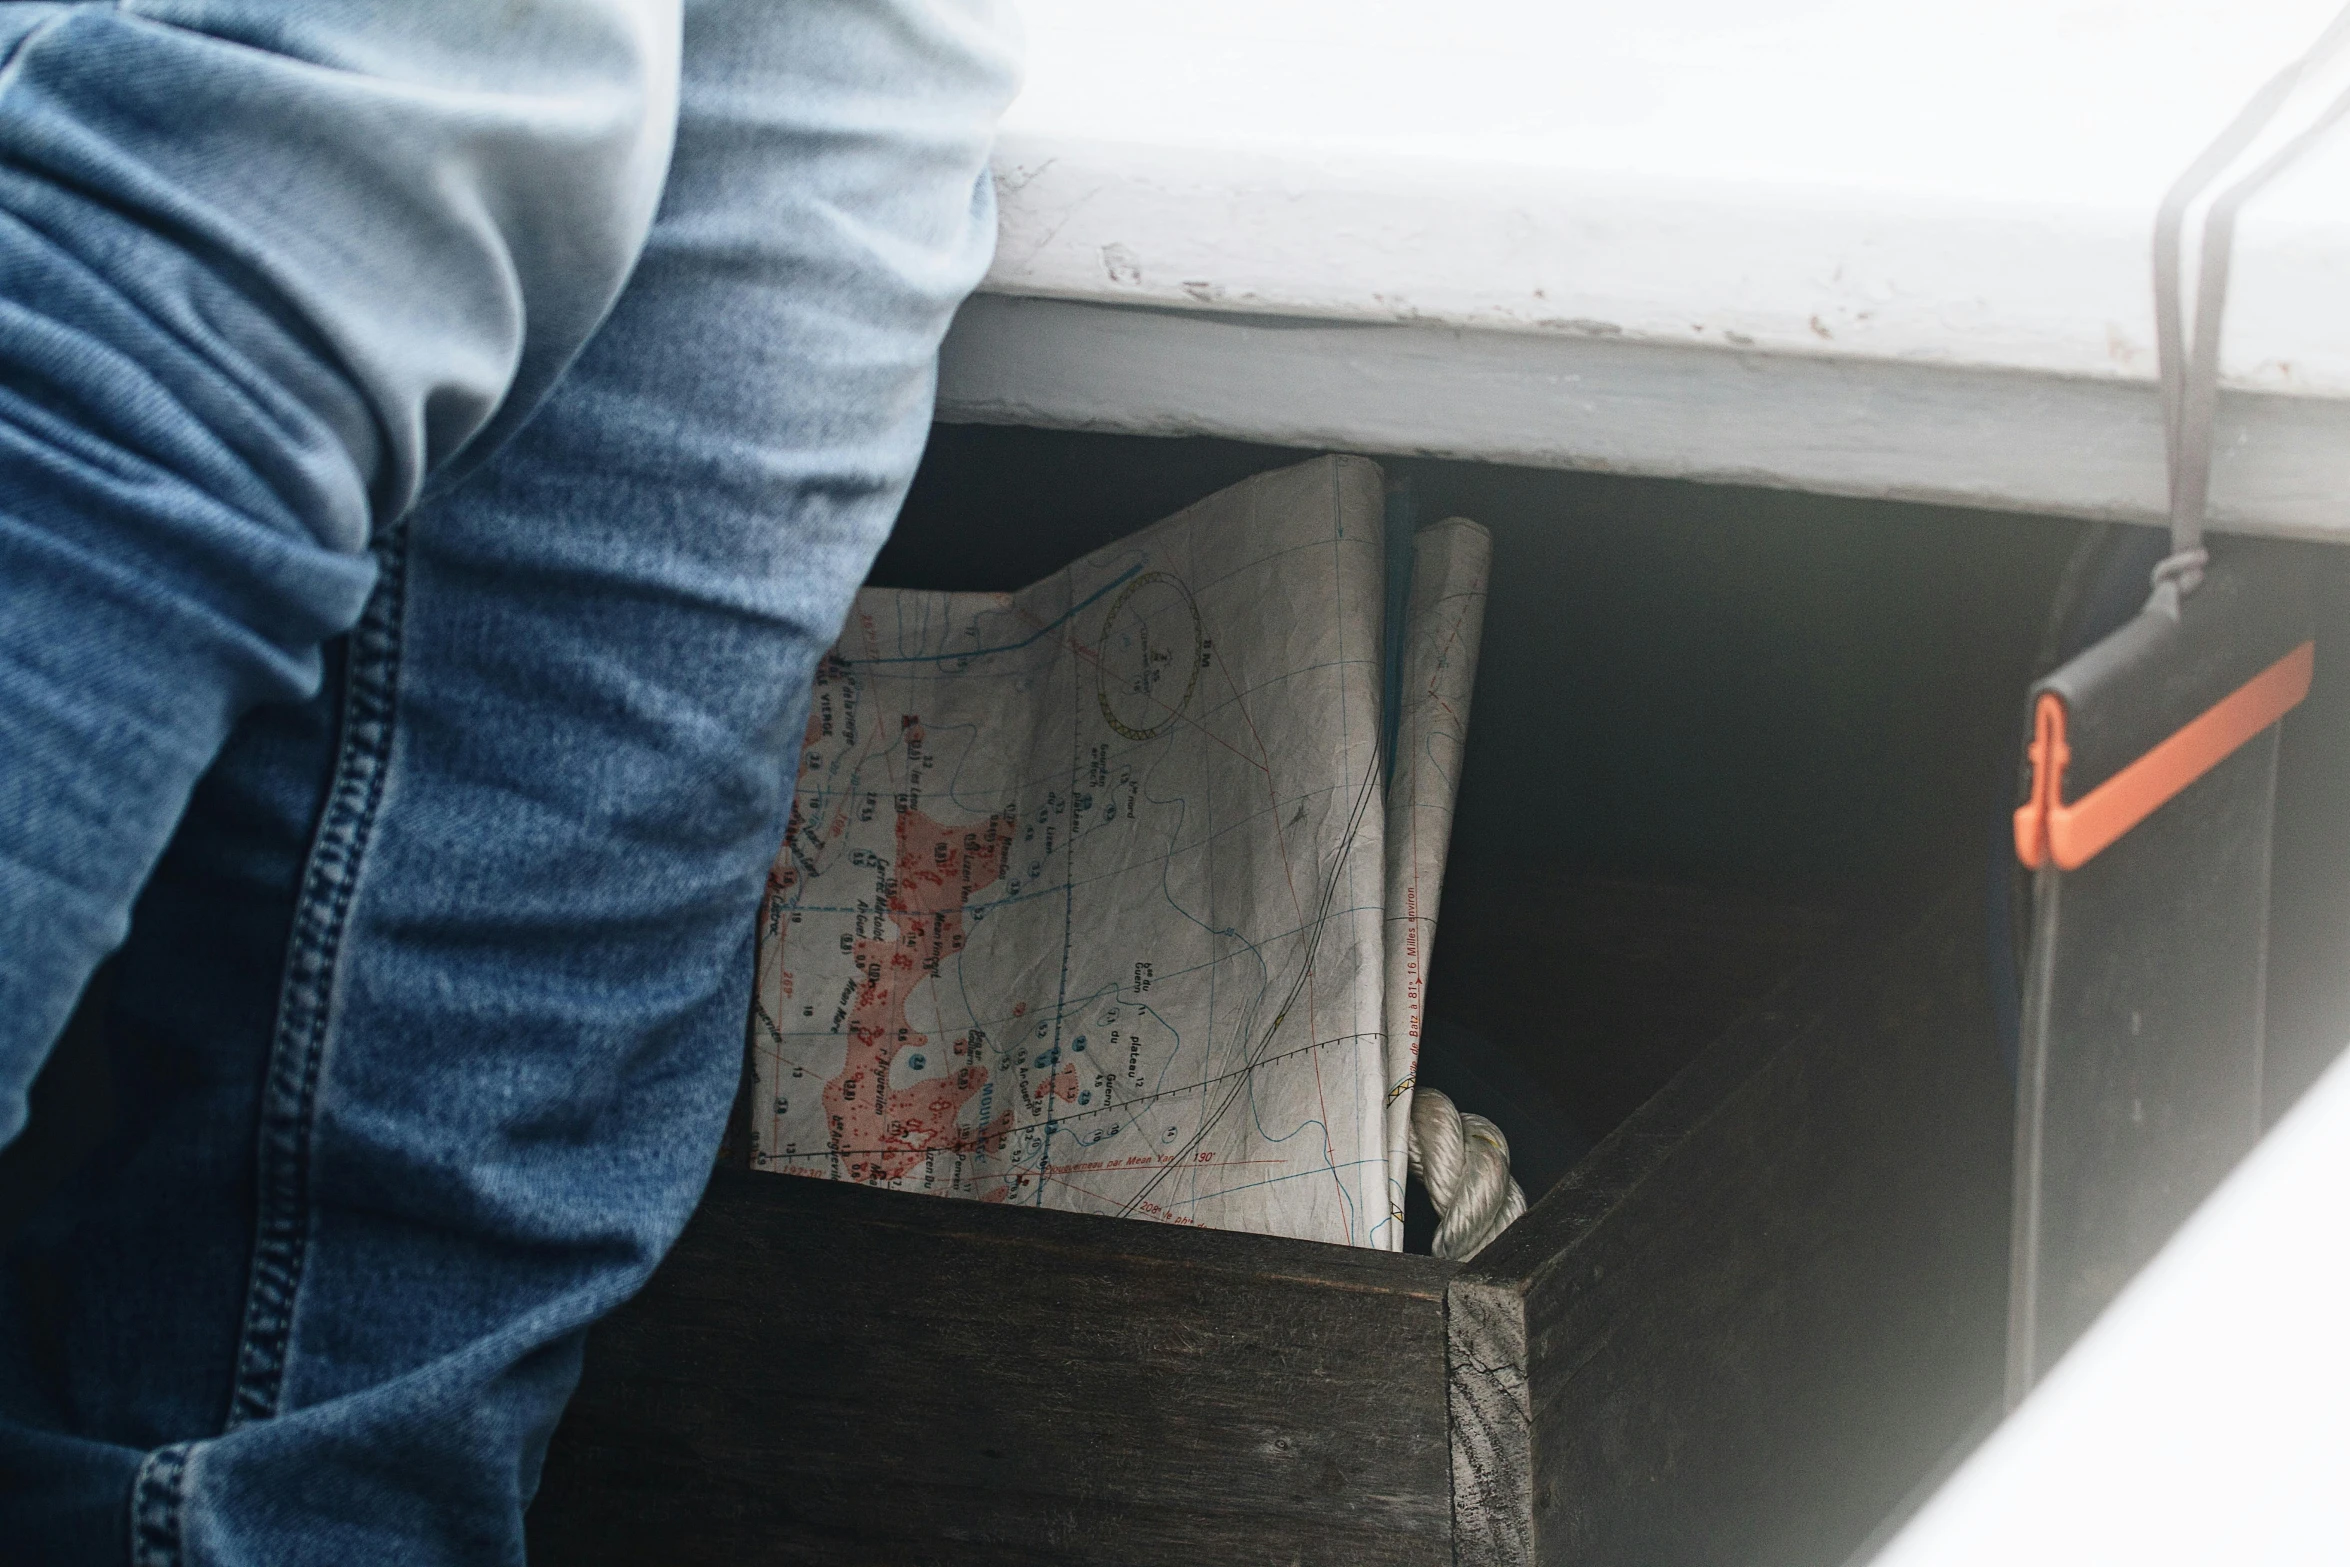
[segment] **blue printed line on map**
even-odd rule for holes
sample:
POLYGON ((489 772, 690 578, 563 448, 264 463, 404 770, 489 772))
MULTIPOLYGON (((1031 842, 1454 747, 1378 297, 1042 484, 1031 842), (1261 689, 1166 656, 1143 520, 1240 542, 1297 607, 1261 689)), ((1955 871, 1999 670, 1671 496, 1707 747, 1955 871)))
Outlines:
MULTIPOLYGON (((1312 1128, 1318 1128, 1322 1131, 1323 1168, 1329 1172, 1347 1215, 1347 1234, 1355 1234, 1356 1211, 1353 1198, 1338 1174, 1338 1167, 1331 1159, 1330 1130, 1325 1120, 1318 1117, 1302 1123, 1288 1133, 1276 1135, 1266 1124, 1256 1091, 1259 1080, 1255 1071, 1251 1069, 1243 1090, 1248 1102, 1250 1119, 1261 1136, 1269 1143, 1279 1145, 1312 1128)), ((1317 1053, 1323 1047, 1319 1041, 1307 1048, 1317 1053)))
POLYGON ((846 661, 853 667, 922 663, 929 664, 984 657, 1027 648, 1065 625, 1079 613, 1143 572, 1146 563, 1138 561, 1062 613, 1018 641, 954 652, 850 659, 846 661))
MULTIPOLYGON (((1354 1169, 1376 1164, 1384 1168, 1385 1159, 1365 1159, 1347 1161, 1324 1169, 1320 1168, 1293 1172, 1222 1187, 1162 1205, 1168 1207, 1194 1205, 1233 1193, 1288 1181, 1320 1178, 1332 1170, 1354 1169)), ((1212 1165, 1197 1166, 1200 1172, 1207 1173, 1220 1167, 1212 1165)))
MULTIPOLYGON (((1163 1202, 1161 1206, 1171 1211, 1191 1207, 1235 1193, 1290 1181, 1321 1178, 1326 1174, 1330 1175, 1346 1209, 1346 1232, 1351 1241, 1356 1234, 1356 1207, 1353 1195, 1340 1172, 1378 1164, 1384 1172, 1385 1159, 1355 1159, 1326 1169, 1301 1171, 1245 1182, 1163 1202)), ((1203 1174, 1217 1167, 1201 1166, 1198 1171, 1203 1174)))
MULTIPOLYGON (((1032 884, 1021 892, 973 899, 964 906, 968 910, 989 911, 1056 895, 1068 888, 1082 889, 1125 877, 1139 867, 1129 863, 1076 879, 1032 884)), ((1158 856, 1164 867, 1179 858, 1204 852, 1215 843, 1250 826, 1276 810, 1334 790, 1319 790, 1282 799, 1275 807, 1259 809, 1246 818, 1230 822, 1203 839, 1169 847, 1158 856)), ((845 914, 860 912, 851 906, 794 901, 784 906, 807 912, 845 914)), ((894 782, 891 789, 880 791, 846 790, 845 797, 853 800, 867 793, 894 793, 894 782)))
MULTIPOLYGON (((975 802, 964 798, 960 781, 965 768, 977 750, 976 742, 980 726, 976 723, 948 724, 933 730, 926 718, 924 725, 926 734, 931 736, 934 750, 944 750, 945 746, 941 737, 956 736, 962 739, 945 786, 946 798, 965 809, 978 812, 982 817, 995 815, 988 803, 975 802)), ((1000 794, 991 798, 1003 798, 1000 794)))
MULTIPOLYGON (((1163 797, 1152 792, 1152 782, 1159 767, 1171 764, 1171 754, 1153 765, 1140 784, 1144 795, 1154 807, 1173 808, 1178 812, 1165 852, 1160 857, 1162 898, 1174 912, 1206 933, 1238 942, 1259 969, 1259 981, 1241 1008, 1241 1024, 1235 1036, 1244 1044, 1254 1036, 1255 1021, 1271 989, 1272 973, 1261 946, 1232 925, 1217 928, 1179 903, 1170 886, 1171 869, 1178 854, 1192 852, 1178 847, 1177 839, 1188 816, 1188 797, 1181 794, 1163 797)), ((1227 954, 1178 973, 1208 971, 1210 985, 1209 1009, 1211 1033, 1203 1065, 1214 1067, 1215 1043, 1213 1036, 1216 980, 1223 965, 1233 955, 1227 954)), ((1163 1066, 1154 1091, 1164 1092, 1164 1077, 1175 1065, 1171 1057, 1163 1066)), ((1197 848, 1203 850, 1223 833, 1211 833, 1197 848)), ((1213 1070, 1203 1072, 1203 1081, 1213 1081, 1213 1070)), ((1244 820, 1254 822, 1257 812, 1244 820)), ((1277 814, 1279 801, 1271 809, 1277 814)))

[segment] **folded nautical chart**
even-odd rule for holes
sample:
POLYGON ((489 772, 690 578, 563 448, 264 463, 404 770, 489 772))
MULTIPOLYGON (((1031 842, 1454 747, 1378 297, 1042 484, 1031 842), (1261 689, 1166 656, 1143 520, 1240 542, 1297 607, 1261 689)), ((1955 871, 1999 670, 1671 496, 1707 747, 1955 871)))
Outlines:
POLYGON ((1386 552, 1381 471, 1364 459, 1324 458, 1244 482, 1015 594, 865 590, 817 675, 793 816, 762 907, 753 1030, 752 1163, 761 1168, 903 1189, 1394 1248, 1401 1246, 1405 1113, 1485 591, 1487 536, 1459 519, 1416 535, 1401 658, 1383 659, 1386 552))

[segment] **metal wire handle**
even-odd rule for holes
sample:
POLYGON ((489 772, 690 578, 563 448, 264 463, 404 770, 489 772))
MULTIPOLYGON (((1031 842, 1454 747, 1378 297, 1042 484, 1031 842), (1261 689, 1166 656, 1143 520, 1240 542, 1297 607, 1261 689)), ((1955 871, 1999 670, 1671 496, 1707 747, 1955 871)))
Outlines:
POLYGON ((2176 613, 2178 602, 2200 583, 2207 558, 2202 539, 2208 496, 2221 334, 2236 215, 2245 202, 2350 110, 2350 87, 2335 97, 2306 126, 2210 199, 2202 224, 2192 342, 2182 315, 2182 234, 2188 209, 2267 129, 2309 73, 2327 63, 2350 41, 2350 7, 2344 8, 2306 52, 2273 77, 2173 184, 2157 212, 2153 257, 2158 357, 2164 425, 2172 551, 2153 572, 2154 600, 2176 613))

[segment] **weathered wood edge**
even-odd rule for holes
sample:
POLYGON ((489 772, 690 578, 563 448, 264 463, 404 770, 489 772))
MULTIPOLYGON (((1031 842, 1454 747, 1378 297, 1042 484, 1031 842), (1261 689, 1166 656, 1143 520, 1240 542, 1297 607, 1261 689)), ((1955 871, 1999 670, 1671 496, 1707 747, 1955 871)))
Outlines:
POLYGON ((560 1562, 775 1561, 854 1567, 1118 1561, 1169 1567, 1219 1560, 1438 1567, 1453 1560, 1443 1308, 1449 1261, 1050 1211, 1016 1212, 828 1182, 722 1170, 660 1280, 596 1331, 580 1393, 555 1440, 533 1522, 534 1550, 560 1562), (1026 1306, 1001 1356, 963 1346, 938 1364, 957 1368, 962 1392, 917 1373, 941 1326, 1002 1336, 953 1301, 992 1279, 1019 1283, 1026 1306), (1048 1346, 1016 1329, 1063 1285, 1092 1301, 1048 1346), (967 1515, 937 1500, 1000 1484, 1007 1461, 1057 1453, 1049 1464, 967 1515), (1218 1384, 1217 1320, 1237 1335, 1252 1369, 1218 1384), (891 1281, 941 1281, 911 1301, 864 1293, 891 1281), (920 1481, 886 1520, 862 1518, 896 1483, 920 1481), (1246 1557, 1216 1544, 1217 1530, 1263 1547, 1246 1557), (1146 1430, 1121 1440, 1119 1410, 1146 1430), (744 1362, 760 1344, 782 1352, 744 1362))
MULTIPOLYGON (((713 1170, 711 1186, 728 1188, 734 1202, 785 1214, 817 1208, 828 1221, 961 1239, 977 1244, 1153 1265, 1216 1270, 1437 1301, 1460 1264, 1428 1256, 1387 1252, 1277 1236, 1027 1207, 1016 1208, 877 1189, 809 1177, 723 1168, 713 1170)), ((755 1229, 744 1238, 756 1244, 755 1229)))
POLYGON ((1791 973, 1748 1017, 1733 1025, 1619 1127, 1520 1220, 1453 1278, 1446 1292, 1449 1403, 1453 1462, 1455 1557, 1457 1567, 1523 1567, 1534 1560, 1532 1399, 1527 1320, 1527 1301, 1574 1259, 1576 1251, 1785 1050, 1796 1045, 1831 1012, 1857 972, 1874 972, 1923 921, 1912 906, 1889 918, 1855 917, 1825 953, 1791 973))
POLYGON ((1521 1567, 1532 1559, 1532 1435, 1524 1299, 1517 1290, 1466 1275, 1454 1278, 1446 1294, 1447 1403, 1451 1458, 1454 1561, 1457 1567, 1521 1567))

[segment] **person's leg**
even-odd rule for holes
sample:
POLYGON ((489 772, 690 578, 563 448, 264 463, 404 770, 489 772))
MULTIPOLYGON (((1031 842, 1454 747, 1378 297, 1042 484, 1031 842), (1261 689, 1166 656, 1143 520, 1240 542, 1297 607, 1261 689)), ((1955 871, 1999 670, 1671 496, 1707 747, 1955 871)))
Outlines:
POLYGON ((479 473, 396 529, 334 702, 250 722, 214 772, 145 902, 122 962, 111 1027, 143 1060, 207 1060, 218 1114, 146 1117, 114 1183, 43 1228, 42 1265, 58 1297, 64 1372, 41 1389, 53 1426, 13 1437, 37 1459, 136 1465, 140 1535, 152 1561, 514 1561, 539 1456, 575 1373, 582 1327, 642 1282, 699 1195, 740 1064, 756 901, 787 810, 810 672, 897 508, 927 428, 936 342, 992 244, 983 155, 1012 78, 1002 19, 984 6, 700 0, 688 7, 686 96, 668 193, 637 272, 608 322, 535 417, 479 473), (220 1347, 171 1350, 191 1375, 143 1379, 148 1346, 188 1340, 184 1303, 220 1347), (235 1120, 236 1061, 262 1097, 239 1159, 209 1139, 235 1120), (207 1379, 222 1401, 209 1425, 189 1427, 207 1379), (272 846, 316 832, 298 871, 272 846), (295 873, 300 895, 271 909, 271 881, 295 873), (248 1247, 219 1244, 245 1201, 248 1247))
MULTIPOLYGON (((0 1144, 22 1125, 26 1090, 92 969, 122 937, 129 909, 206 769, 239 721, 317 690, 323 642, 355 624, 376 577, 370 539, 439 472, 526 411, 609 308, 648 228, 674 126, 677 0, 416 0, 394 12, 365 0, 144 0, 0 6, 0 1144)), ((30 1430, 103 1431, 138 1385, 182 1406, 225 1409, 227 1352, 242 1279, 190 1275, 162 1335, 68 1385, 60 1352, 1 1331, 0 1560, 103 1560, 128 1548, 120 1510, 141 1450, 105 1440, 14 1442, 30 1430)), ((168 1051, 168 1092, 129 1110, 212 1129, 211 1160, 150 1162, 161 1210, 126 1242, 240 1250, 235 1230, 197 1229, 213 1210, 179 1199, 234 1164, 229 1139, 252 1124, 253 1072, 197 1052, 168 1051)), ((221 905, 186 933, 187 954, 250 922, 252 911, 221 905)), ((239 1004, 201 979, 175 999, 182 1017, 207 1020, 239 1004)), ((25 1281, 70 1308, 72 1269, 25 1281)))
POLYGON ((674 127, 676 0, 419 0, 394 10, 361 0, 145 0, 0 6, 0 1144, 22 1124, 25 1090, 93 968, 122 937, 127 912, 204 770, 242 714, 316 689, 320 643, 354 625, 374 578, 370 537, 466 449, 520 418, 603 316, 643 241, 674 127))

